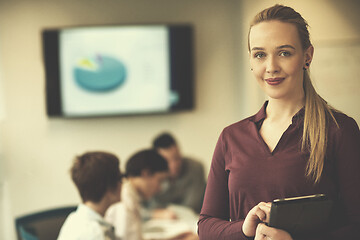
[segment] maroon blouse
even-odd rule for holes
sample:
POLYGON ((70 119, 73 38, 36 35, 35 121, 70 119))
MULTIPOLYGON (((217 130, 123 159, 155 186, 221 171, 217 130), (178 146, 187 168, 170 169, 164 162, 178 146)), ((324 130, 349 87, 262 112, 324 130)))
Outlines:
POLYGON ((283 134, 275 149, 271 152, 259 133, 261 125, 266 116, 265 110, 268 103, 265 103, 261 110, 255 115, 225 128, 221 134, 215 149, 208 178, 204 201, 198 224, 199 236, 201 240, 248 240, 242 231, 242 224, 248 212, 260 202, 269 202, 278 198, 291 197, 314 194, 323 193, 336 200, 339 212, 334 219, 335 224, 328 232, 324 232, 319 236, 310 236, 306 239, 326 240, 355 239, 360 236, 360 132, 355 120, 341 113, 335 113, 339 128, 332 121, 329 125, 328 134, 328 144, 323 172, 320 182, 315 185, 312 180, 305 177, 305 169, 309 154, 300 151, 300 145, 303 129, 304 108, 300 110, 292 119, 292 123, 283 134))

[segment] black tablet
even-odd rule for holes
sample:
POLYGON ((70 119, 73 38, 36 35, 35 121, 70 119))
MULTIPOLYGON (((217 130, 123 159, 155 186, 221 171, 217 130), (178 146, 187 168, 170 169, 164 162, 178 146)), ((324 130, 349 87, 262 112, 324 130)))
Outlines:
POLYGON ((329 222, 333 204, 332 200, 328 199, 324 194, 316 194, 307 196, 279 199, 273 200, 270 213, 269 226, 285 230, 293 236, 312 234, 325 229, 329 222))

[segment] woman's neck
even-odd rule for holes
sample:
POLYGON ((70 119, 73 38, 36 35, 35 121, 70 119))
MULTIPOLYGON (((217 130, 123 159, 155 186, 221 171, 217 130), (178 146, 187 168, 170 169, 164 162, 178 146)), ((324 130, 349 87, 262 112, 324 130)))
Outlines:
POLYGON ((286 100, 270 99, 266 108, 266 118, 270 120, 280 120, 292 119, 293 116, 303 107, 305 103, 305 99, 303 97, 302 99, 290 101, 291 100, 286 100))

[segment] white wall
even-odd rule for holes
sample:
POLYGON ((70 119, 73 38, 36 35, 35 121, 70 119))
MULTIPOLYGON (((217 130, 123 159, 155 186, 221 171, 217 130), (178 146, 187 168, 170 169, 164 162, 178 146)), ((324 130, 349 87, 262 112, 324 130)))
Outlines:
MULTIPOLYGON (((4 219, 11 219, 19 215, 56 206, 78 203, 79 198, 71 181, 68 172, 73 156, 87 150, 106 150, 119 155, 123 163, 129 155, 141 148, 148 147, 153 136, 163 130, 170 130, 176 135, 184 153, 202 161, 208 169, 216 140, 223 127, 256 112, 263 102, 264 97, 252 79, 247 58, 246 41, 248 23, 255 13, 275 2, 267 0, 228 0, 224 1, 210 0, 86 0, 38 0, 34 1, 20 0, 6 1, 0 0, 0 57, 4 104, 6 111, 6 117, 0 125, 2 143, 1 167, 7 175, 1 180, 6 189, 2 197, 0 209, 4 219), (169 115, 88 119, 50 119, 46 117, 44 95, 44 74, 41 52, 40 32, 42 28, 68 25, 122 23, 146 23, 149 22, 165 22, 170 23, 189 22, 195 25, 196 110, 192 111, 169 115)), ((312 27, 311 32, 315 44, 335 40, 355 41, 360 39, 358 11, 359 4, 355 1, 315 1, 280 1, 293 7, 302 13, 312 27)), ((14 239, 13 224, 6 220, 0 227, 0 239, 14 239)), ((346 104, 353 104, 354 98, 345 95, 340 99, 346 104)), ((359 121, 360 113, 358 107, 353 116, 359 121)), ((343 76, 347 76, 347 71, 343 70, 343 76)), ((359 79, 346 79, 355 82, 359 79)))
MULTIPOLYGON (((117 154, 123 162, 133 153, 141 148, 148 147, 154 135, 164 130, 170 130, 176 135, 184 153, 200 160, 208 167, 216 140, 222 128, 238 119, 241 110, 237 103, 238 79, 236 75, 233 20, 237 15, 238 1, 146 0, 91 0, 69 0, 59 1, 39 0, 35 1, 15 0, 0 2, 0 47, 4 86, 4 97, 6 101, 6 117, 2 126, 4 142, 4 157, 9 191, 6 197, 11 204, 8 218, 47 208, 79 202, 79 197, 70 179, 68 172, 73 156, 88 150, 105 150, 117 154), (97 119, 50 119, 46 117, 44 97, 44 72, 41 54, 40 32, 44 27, 85 24, 144 23, 148 22, 185 23, 193 23, 195 27, 196 107, 194 111, 168 115, 132 117, 120 117, 97 119)), ((12 239, 7 235, 4 239, 12 239)))

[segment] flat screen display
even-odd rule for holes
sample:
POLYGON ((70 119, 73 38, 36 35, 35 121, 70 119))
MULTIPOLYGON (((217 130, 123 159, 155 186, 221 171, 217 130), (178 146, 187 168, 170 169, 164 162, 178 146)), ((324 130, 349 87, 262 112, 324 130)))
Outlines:
POLYGON ((50 116, 79 117, 165 113, 181 110, 188 110, 193 108, 193 28, 189 25, 122 25, 120 26, 94 26, 74 27, 44 30, 42 34, 46 83, 47 114, 50 116))

